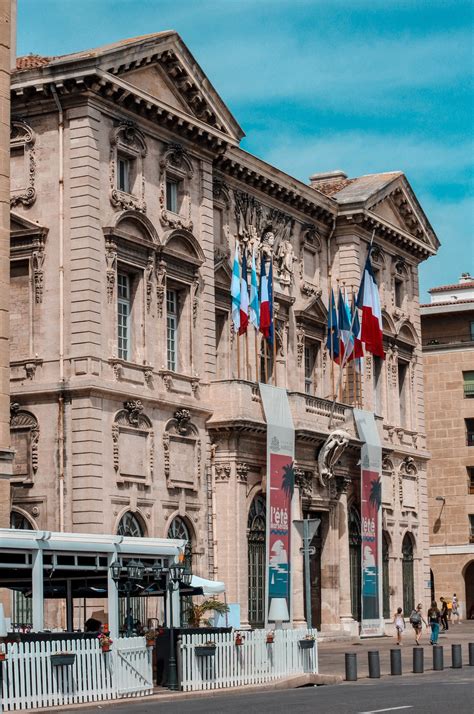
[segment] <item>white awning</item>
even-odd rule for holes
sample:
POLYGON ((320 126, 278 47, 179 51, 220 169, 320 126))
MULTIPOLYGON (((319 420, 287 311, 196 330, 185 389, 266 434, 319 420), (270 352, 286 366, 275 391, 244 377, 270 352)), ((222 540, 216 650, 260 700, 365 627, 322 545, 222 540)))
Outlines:
POLYGON ((191 582, 191 587, 196 588, 201 588, 204 595, 208 596, 217 594, 225 592, 225 584, 222 582, 209 580, 193 575, 191 582))

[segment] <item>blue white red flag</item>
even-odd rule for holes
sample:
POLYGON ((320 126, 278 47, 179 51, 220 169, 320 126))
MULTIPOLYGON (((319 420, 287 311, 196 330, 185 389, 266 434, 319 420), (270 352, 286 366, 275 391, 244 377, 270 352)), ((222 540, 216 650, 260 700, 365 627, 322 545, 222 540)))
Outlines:
POLYGON ((249 320, 249 297, 247 277, 247 263, 246 252, 244 248, 243 253, 241 275, 240 286, 240 320, 239 335, 246 334, 249 320))
POLYGON ((352 311, 352 329, 354 344, 354 348, 351 357, 354 362, 356 370, 361 373, 363 372, 363 360, 364 354, 361 339, 361 327, 358 315, 358 308, 353 298, 352 311))
POLYGON ((240 297, 241 293, 240 276, 240 272, 239 249, 238 244, 236 244, 231 284, 232 315, 232 318, 235 332, 238 332, 240 328, 240 297))
POLYGON ((261 266, 260 289, 260 320, 259 329, 265 338, 270 341, 272 334, 272 320, 270 287, 271 277, 271 262, 269 262, 269 274, 267 274, 266 260, 262 255, 261 266))
POLYGON ((333 290, 331 289, 329 300, 327 334, 326 345, 331 357, 335 361, 337 361, 339 356, 339 337, 338 320, 334 294, 333 290))
POLYGON ((364 269, 357 299, 357 307, 362 310, 361 339, 367 351, 383 359, 385 358, 383 346, 383 332, 380 301, 377 284, 375 278, 372 268, 369 253, 364 269))
POLYGON ((249 313, 250 321, 254 326, 258 332, 260 321, 260 310, 259 301, 258 284, 256 268, 255 251, 253 250, 252 256, 250 290, 250 296, 249 313))
POLYGON ((351 327, 351 315, 349 306, 344 292, 344 297, 340 289, 339 291, 338 304, 339 339, 339 344, 340 348, 339 353, 339 363, 348 363, 354 348, 354 342, 351 327))

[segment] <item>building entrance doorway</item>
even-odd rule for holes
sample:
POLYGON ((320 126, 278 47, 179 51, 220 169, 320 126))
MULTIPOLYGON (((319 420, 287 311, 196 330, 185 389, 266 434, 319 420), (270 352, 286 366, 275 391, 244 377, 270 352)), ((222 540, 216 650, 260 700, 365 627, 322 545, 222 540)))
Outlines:
POLYGON ((403 539, 402 548, 402 573, 403 595, 403 610, 405 614, 411 612, 415 606, 414 597, 414 555, 413 542, 411 536, 407 533, 403 539))
MULTIPOLYGON (((314 548, 314 553, 310 555, 310 571, 311 607, 311 614, 312 626, 319 630, 321 628, 322 610, 321 585, 321 566, 322 544, 321 533, 323 526, 325 514, 318 512, 317 513, 311 512, 303 517, 316 518, 320 518, 321 522, 317 532, 311 542, 311 547, 314 548)), ((305 618, 307 610, 306 595, 306 591, 304 588, 305 596, 305 618)))
POLYGON ((466 600, 466 615, 467 619, 474 619, 474 561, 471 561, 466 567, 464 576, 465 580, 466 600))

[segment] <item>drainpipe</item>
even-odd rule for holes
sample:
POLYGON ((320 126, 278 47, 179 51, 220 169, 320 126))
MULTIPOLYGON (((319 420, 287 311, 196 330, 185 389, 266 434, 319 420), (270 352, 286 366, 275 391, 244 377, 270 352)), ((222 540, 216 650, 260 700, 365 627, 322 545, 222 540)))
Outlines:
POLYGON ((58 456, 59 478, 59 531, 64 531, 64 398, 63 394, 64 380, 64 117, 62 108, 55 85, 51 83, 50 87, 58 112, 58 146, 59 166, 58 170, 59 198, 58 254, 59 260, 59 379, 61 386, 61 391, 58 398, 58 456))

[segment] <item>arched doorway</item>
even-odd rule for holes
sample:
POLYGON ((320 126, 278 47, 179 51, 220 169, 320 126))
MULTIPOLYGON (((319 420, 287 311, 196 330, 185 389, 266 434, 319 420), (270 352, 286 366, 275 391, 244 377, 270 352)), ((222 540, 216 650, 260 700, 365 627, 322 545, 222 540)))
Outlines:
MULTIPOLYGON (((184 564, 191 573, 193 568, 192 557, 192 536, 188 525, 185 519, 177 515, 171 522, 167 532, 167 537, 186 541, 184 552, 184 564)), ((191 596, 182 596, 180 600, 181 624, 188 623, 190 614, 189 612, 193 602, 191 596)))
POLYGON ((349 551, 350 559, 351 601, 352 617, 359 622, 361 621, 361 531, 360 516, 357 508, 353 507, 349 510, 348 523, 349 551))
POLYGON ((117 529, 117 534, 128 537, 143 537, 145 534, 145 530, 140 518, 128 510, 123 515, 120 520, 117 529))
POLYGON ((263 627, 265 623, 265 586, 266 554, 266 506, 265 497, 259 493, 253 500, 249 510, 247 531, 248 549, 248 617, 251 627, 263 627))
POLYGON ((430 597, 432 602, 436 599, 435 592, 435 583, 433 571, 430 568, 430 597))
POLYGON ((383 602, 383 617, 386 619, 390 618, 390 592, 389 569, 389 563, 390 541, 388 534, 383 530, 382 539, 382 580, 383 602))
MULTIPOLYGON (((147 609, 147 598, 133 597, 130 598, 130 611, 126 613, 126 598, 122 596, 119 599, 119 620, 120 626, 125 628, 127 617, 131 617, 134 623, 146 624, 148 616, 147 609)), ((130 511, 126 511, 122 516, 117 527, 117 535, 128 537, 144 537, 145 533, 145 528, 140 518, 135 514, 130 511)))
MULTIPOLYGON (((27 598, 21 591, 12 591, 12 625, 24 628, 28 626, 32 626, 32 601, 31 597, 27 598)), ((10 527, 14 529, 25 530, 33 530, 34 526, 25 515, 17 511, 13 510, 10 515, 10 527)))
POLYGON ((471 561, 467 566, 464 573, 466 596, 466 619, 474 619, 474 561, 471 561))
POLYGON ((415 604, 414 589, 414 549, 412 536, 408 533, 406 533, 402 543, 402 574, 403 596, 403 610, 406 617, 413 609, 415 604))

